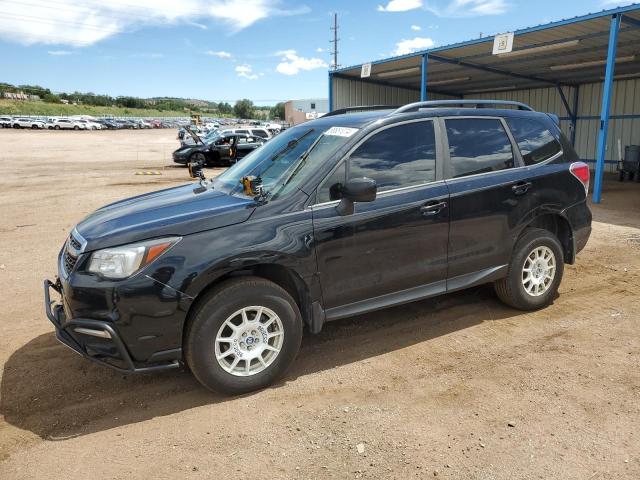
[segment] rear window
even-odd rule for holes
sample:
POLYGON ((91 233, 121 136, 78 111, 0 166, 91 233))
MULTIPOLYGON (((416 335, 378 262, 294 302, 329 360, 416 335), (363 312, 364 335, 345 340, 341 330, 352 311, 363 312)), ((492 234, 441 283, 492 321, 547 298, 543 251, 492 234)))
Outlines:
POLYGON ((511 143, 500 120, 487 118, 462 118, 445 120, 449 146, 451 177, 455 178, 507 169, 514 167, 514 158, 511 143))
POLYGON ((506 118, 507 123, 517 143, 522 155, 525 165, 534 165, 545 161, 552 157, 561 151, 561 145, 544 123, 536 119, 512 117, 514 118, 506 118))

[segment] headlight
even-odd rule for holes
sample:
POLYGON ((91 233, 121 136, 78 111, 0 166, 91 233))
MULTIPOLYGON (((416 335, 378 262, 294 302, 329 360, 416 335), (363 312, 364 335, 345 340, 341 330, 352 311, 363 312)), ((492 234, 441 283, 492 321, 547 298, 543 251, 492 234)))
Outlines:
POLYGON ((120 279, 128 277, 132 275, 155 260, 167 251, 180 240, 180 237, 171 237, 141 242, 123 246, 99 250, 92 253, 87 271, 99 274, 107 278, 114 279, 120 279))

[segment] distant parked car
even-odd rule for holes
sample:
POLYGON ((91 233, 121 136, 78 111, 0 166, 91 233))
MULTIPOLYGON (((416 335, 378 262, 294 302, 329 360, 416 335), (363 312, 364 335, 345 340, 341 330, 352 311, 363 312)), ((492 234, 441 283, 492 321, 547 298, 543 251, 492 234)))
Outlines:
POLYGON ((12 117, 6 116, 1 116, 0 119, 0 128, 10 128, 12 125, 12 117))
POLYGON ((51 129, 59 130, 64 129, 77 130, 86 129, 86 125, 78 123, 78 122, 68 118, 58 118, 56 119, 52 119, 46 124, 46 128, 51 129))
POLYGON ((121 128, 120 124, 117 122, 110 119, 102 119, 97 121, 97 122, 101 124, 103 129, 117 129, 121 128))
POLYGON ((138 128, 143 129, 150 129, 154 127, 148 122, 141 120, 137 122, 138 124, 138 128))
POLYGON ((271 139, 272 135, 267 129, 263 128, 241 128, 239 129, 227 129, 220 132, 223 134, 229 134, 233 133, 240 134, 252 135, 253 136, 260 137, 266 140, 271 139))
POLYGON ((73 121, 77 122, 87 130, 100 130, 104 127, 100 123, 84 119, 73 119, 73 121))
POLYGON ((45 128, 45 123, 39 120, 32 119, 23 117, 17 117, 12 120, 11 125, 15 128, 22 128, 41 129, 45 128))

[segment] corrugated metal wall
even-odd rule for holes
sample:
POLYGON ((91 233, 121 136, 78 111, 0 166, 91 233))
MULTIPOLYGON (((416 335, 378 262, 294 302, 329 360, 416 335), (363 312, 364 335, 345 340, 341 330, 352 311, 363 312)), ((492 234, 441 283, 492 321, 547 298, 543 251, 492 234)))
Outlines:
MULTIPOLYGON (((606 171, 615 172, 618 157, 618 139, 620 139, 623 155, 625 146, 631 144, 640 144, 640 78, 615 81, 614 87, 606 157, 606 171)), ((365 83, 355 80, 334 78, 334 109, 350 106, 384 104, 395 105, 419 101, 419 92, 395 87, 365 83)), ((576 132, 576 150, 582 159, 595 163, 602 93, 602 83, 582 85, 579 87, 578 106, 578 116, 576 132)), ((469 95, 465 98, 512 100, 524 102, 532 106, 535 110, 553 113, 561 117, 561 129, 570 137, 570 121, 556 87, 545 88, 469 95)), ((574 87, 564 87, 564 93, 571 107, 573 101, 574 87)), ((429 99, 444 99, 452 97, 429 94, 429 99)))
MULTIPOLYGON (((333 78, 333 109, 355 106, 372 105, 402 105, 420 100, 420 91, 364 82, 342 78, 333 78)), ((454 97, 433 94, 429 94, 430 99, 446 99, 454 97)))
MULTIPOLYGON (((616 168, 615 162, 619 160, 618 145, 618 138, 624 155, 624 146, 632 144, 640 144, 640 78, 620 80, 614 82, 606 155, 606 171, 613 172, 616 168)), ((583 84, 579 87, 576 135, 576 150, 582 159, 595 163, 599 125, 603 83, 583 84)), ((529 104, 536 110, 554 113, 563 118, 569 117, 555 87, 541 89, 525 90, 473 95, 473 98, 510 100, 519 101, 529 104)), ((568 87, 563 90, 571 106, 573 101, 574 89, 568 87)), ((569 137, 570 121, 562 119, 561 124, 562 129, 569 137)))

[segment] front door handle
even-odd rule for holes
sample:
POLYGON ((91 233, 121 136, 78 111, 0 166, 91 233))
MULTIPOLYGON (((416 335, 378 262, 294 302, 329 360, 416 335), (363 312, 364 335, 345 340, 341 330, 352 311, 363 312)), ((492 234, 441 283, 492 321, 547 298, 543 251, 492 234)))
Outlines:
POLYGON ((518 182, 518 183, 512 186, 512 191, 513 191, 515 195, 525 195, 532 186, 532 182, 518 182))
POLYGON ((420 210, 421 213, 426 216, 430 216, 435 215, 441 212, 447 205, 447 203, 443 201, 437 201, 433 202, 430 202, 421 207, 420 210))

